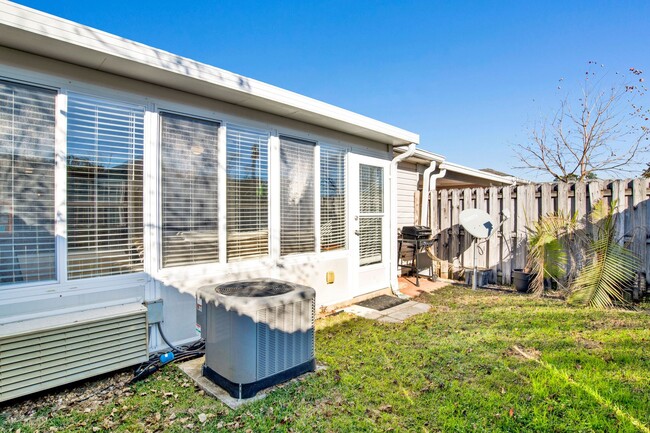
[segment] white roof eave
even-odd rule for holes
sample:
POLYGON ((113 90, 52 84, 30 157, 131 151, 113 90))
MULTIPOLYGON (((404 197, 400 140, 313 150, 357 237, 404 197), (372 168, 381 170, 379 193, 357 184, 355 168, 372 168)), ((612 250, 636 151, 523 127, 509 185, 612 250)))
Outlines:
POLYGON ((362 115, 274 86, 141 44, 29 8, 0 0, 0 45, 90 68, 216 99, 270 113, 396 146, 419 142, 419 135, 362 115))

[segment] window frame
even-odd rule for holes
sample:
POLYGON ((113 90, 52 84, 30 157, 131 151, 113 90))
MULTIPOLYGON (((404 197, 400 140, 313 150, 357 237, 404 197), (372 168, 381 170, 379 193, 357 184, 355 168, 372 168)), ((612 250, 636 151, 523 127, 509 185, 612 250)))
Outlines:
MULTIPOLYGON (((58 180, 62 168, 60 163, 61 137, 61 118, 60 113, 67 108, 67 104, 62 104, 62 89, 56 86, 40 83, 42 82, 21 79, 3 74, 0 74, 0 80, 18 85, 27 86, 54 92, 54 110, 53 115, 54 119, 53 168, 52 174, 54 183, 53 188, 52 206, 53 214, 51 215, 54 239, 53 245, 54 267, 53 278, 46 280, 16 282, 0 285, 0 293, 10 293, 14 290, 21 290, 26 287, 41 287, 46 286, 59 285, 65 280, 60 269, 65 260, 65 249, 61 247, 61 243, 59 232, 61 228, 60 225, 59 211, 60 195, 58 180)), ((63 146, 65 146, 65 134, 64 139, 63 146)))
POLYGON ((226 123, 222 121, 206 115, 199 114, 191 110, 184 111, 159 107, 155 112, 156 121, 155 130, 156 144, 156 179, 152 194, 156 197, 157 202, 155 219, 157 228, 153 236, 155 240, 156 262, 156 268, 162 272, 172 272, 179 269, 209 269, 223 263, 225 251, 222 246, 224 238, 222 224, 224 217, 225 206, 223 200, 225 190, 222 186, 224 175, 221 163, 224 159, 223 150, 223 136, 226 123), (217 260, 208 262, 177 265, 173 266, 163 266, 163 245, 163 178, 162 123, 162 117, 164 113, 217 124, 216 142, 217 174, 216 202, 217 206, 217 260))
POLYGON ((266 253, 255 257, 236 257, 230 258, 226 252, 224 259, 224 263, 229 264, 242 263, 258 261, 262 261, 273 257, 273 250, 272 245, 274 222, 273 224, 272 201, 274 187, 272 180, 272 161, 273 157, 272 148, 272 143, 273 131, 250 126, 249 125, 233 122, 228 122, 224 124, 225 128, 224 154, 226 155, 224 159, 224 181, 226 193, 225 202, 226 200, 225 209, 226 214, 224 235, 225 237, 226 251, 228 247, 228 237, 230 233, 228 230, 228 214, 227 195, 228 173, 228 136, 230 127, 246 129, 266 135, 266 160, 267 182, 266 218, 267 220, 267 244, 266 253))
POLYGON ((63 256, 65 260, 64 281, 71 284, 88 281, 92 282, 105 279, 137 279, 147 272, 147 265, 148 253, 146 249, 145 227, 147 223, 147 209, 145 209, 145 198, 146 194, 145 185, 147 166, 146 150, 149 138, 149 131, 147 131, 147 113, 150 109, 149 105, 144 102, 142 98, 137 98, 130 94, 128 98, 120 93, 119 98, 112 95, 106 95, 107 89, 99 88, 96 92, 66 88, 61 91, 65 93, 65 106, 61 115, 65 117, 65 133, 62 138, 63 149, 61 155, 63 170, 61 188, 63 197, 62 206, 65 212, 55 209, 56 213, 65 215, 64 225, 65 229, 63 256), (68 154, 68 139, 69 135, 68 118, 70 93, 85 98, 120 105, 139 107, 143 109, 142 122, 142 181, 141 185, 142 191, 141 201, 142 209, 142 243, 143 247, 142 262, 142 270, 115 274, 90 276, 78 278, 70 278, 68 270, 69 251, 68 238, 69 240, 68 225, 69 221, 68 214, 68 208, 69 198, 67 186, 68 180, 67 174, 68 170, 67 158, 68 154))
POLYGON ((276 167, 277 175, 277 181, 275 186, 278 206, 277 220, 275 221, 277 234, 277 259, 282 261, 297 257, 308 257, 320 254, 321 245, 320 244, 320 142, 312 137, 306 138, 309 134, 290 133, 278 132, 276 136, 277 140, 277 163, 276 167), (312 190, 313 198, 312 203, 313 209, 314 241, 314 249, 312 250, 286 254, 282 254, 282 173, 281 150, 281 142, 283 138, 304 143, 304 145, 313 145, 313 156, 312 167, 313 181, 312 190))

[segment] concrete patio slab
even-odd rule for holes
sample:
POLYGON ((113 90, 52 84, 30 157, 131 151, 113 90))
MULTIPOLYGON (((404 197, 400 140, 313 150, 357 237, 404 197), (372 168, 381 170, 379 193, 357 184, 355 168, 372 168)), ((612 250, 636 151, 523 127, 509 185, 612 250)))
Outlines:
MULTIPOLYGON (((178 363, 178 367, 196 383, 196 385, 208 395, 218 399, 231 409, 237 409, 242 406, 265 398, 268 394, 277 389, 292 381, 299 380, 305 376, 312 373, 308 372, 298 377, 268 388, 253 397, 246 399, 238 399, 233 397, 226 391, 202 375, 202 367, 205 361, 205 356, 178 363)), ((327 367, 317 364, 316 371, 320 371, 327 367)))
POLYGON ((419 296, 423 293, 429 293, 454 283, 454 281, 438 279, 436 281, 432 281, 425 278, 420 278, 420 287, 416 286, 413 278, 409 277, 407 278, 401 276, 398 280, 398 286, 401 293, 411 297, 415 297, 419 296))
POLYGON ((409 301, 402 304, 383 310, 375 310, 357 305, 353 305, 342 309, 341 311, 356 315, 367 319, 376 320, 386 323, 401 323, 405 320, 411 317, 428 311, 431 307, 430 305, 413 301, 409 301))
POLYGON ((206 394, 218 399, 227 406, 232 409, 236 409, 244 405, 264 398, 267 394, 261 392, 252 398, 244 399, 238 399, 233 397, 226 391, 202 375, 202 367, 206 358, 202 357, 179 363, 178 362, 178 367, 194 381, 199 388, 203 390, 206 394))

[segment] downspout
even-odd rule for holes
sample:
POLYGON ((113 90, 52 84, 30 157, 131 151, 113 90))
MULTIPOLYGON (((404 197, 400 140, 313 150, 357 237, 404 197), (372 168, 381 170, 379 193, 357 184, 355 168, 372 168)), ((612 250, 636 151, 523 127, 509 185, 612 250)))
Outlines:
POLYGON ((389 174, 390 178, 390 205, 390 221, 389 219, 390 241, 389 268, 390 288, 394 295, 404 300, 409 298, 399 292, 398 282, 397 278, 398 270, 397 233, 398 232, 397 221, 397 167, 398 163, 413 155, 416 149, 416 143, 411 143, 405 152, 397 156, 391 161, 389 174))
POLYGON ((423 176, 423 181, 422 196, 420 214, 420 225, 429 226, 428 221, 428 214, 429 192, 430 178, 437 165, 437 161, 431 161, 430 166, 424 171, 423 176))
POLYGON ((435 169, 437 165, 435 161, 432 161, 430 166, 424 171, 423 178, 423 191, 422 195, 423 199, 421 206, 421 211, 420 224, 431 227, 428 218, 429 202, 431 199, 431 193, 436 190, 436 183, 437 179, 444 177, 447 170, 442 168, 445 163, 441 163, 439 172, 434 175, 431 174, 435 169))

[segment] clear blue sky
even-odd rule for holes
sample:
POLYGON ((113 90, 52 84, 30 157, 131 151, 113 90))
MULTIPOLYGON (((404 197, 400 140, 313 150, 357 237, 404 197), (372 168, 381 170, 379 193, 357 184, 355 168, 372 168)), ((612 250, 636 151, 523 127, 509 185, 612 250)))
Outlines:
POLYGON ((526 139, 529 126, 538 116, 550 113, 559 105, 558 78, 565 77, 564 86, 577 85, 589 60, 595 60, 613 71, 626 71, 630 66, 645 70, 650 66, 650 1, 494 1, 490 2, 396 1, 240 1, 197 0, 185 2, 139 0, 102 2, 71 0, 23 0, 18 3, 297 92, 364 114, 420 134, 422 148, 445 155, 449 160, 477 168, 488 167, 517 174, 510 145, 526 139))

